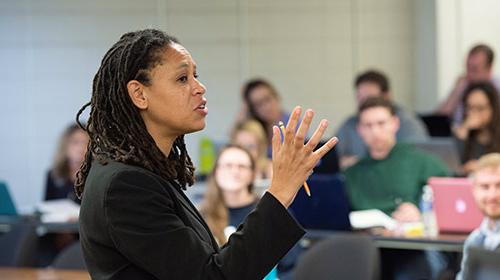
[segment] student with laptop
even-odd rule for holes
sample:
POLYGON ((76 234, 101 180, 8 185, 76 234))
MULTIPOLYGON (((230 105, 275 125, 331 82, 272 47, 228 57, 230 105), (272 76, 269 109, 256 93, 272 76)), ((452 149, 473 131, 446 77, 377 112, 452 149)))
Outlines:
MULTIPOLYGON (((351 167, 345 171, 346 183, 346 191, 351 204, 351 210, 357 210, 378 209, 393 217, 397 222, 418 222, 422 216, 417 206, 422 194, 422 188, 430 176, 446 176, 449 172, 445 165, 438 159, 419 150, 407 144, 397 143, 396 136, 400 126, 400 121, 393 106, 387 99, 376 97, 367 99, 359 108, 357 129, 361 137, 368 148, 368 154, 351 167)), ((436 268, 432 267, 435 262, 428 261, 428 254, 416 251, 382 250, 382 267, 383 279, 432 279, 442 267, 438 264, 436 268)), ((431 254, 435 256, 439 254, 431 254)))
POLYGON ((473 195, 478 206, 485 216, 480 226, 470 234, 464 244, 461 272, 457 276, 458 280, 464 279, 464 276, 468 274, 469 265, 468 264, 468 257, 469 253, 472 248, 480 248, 498 252, 500 255, 500 153, 491 153, 480 158, 477 164, 477 168, 471 173, 470 177, 473 183, 473 195))

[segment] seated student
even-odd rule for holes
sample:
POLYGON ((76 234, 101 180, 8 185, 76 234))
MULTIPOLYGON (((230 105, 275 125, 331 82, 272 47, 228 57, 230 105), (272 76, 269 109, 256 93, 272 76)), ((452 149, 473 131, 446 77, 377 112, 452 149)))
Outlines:
POLYGON ((267 142, 269 147, 268 152, 268 157, 270 157, 271 148, 272 129, 273 125, 277 125, 279 121, 287 122, 291 114, 283 109, 280 100, 278 92, 270 82, 262 79, 254 79, 249 81, 243 86, 242 93, 243 102, 235 122, 238 123, 250 119, 254 119, 260 122, 265 130, 267 142))
MULTIPOLYGON (((341 141, 337 144, 336 150, 339 156, 341 169, 345 169, 353 164, 358 160, 366 155, 367 148, 358 132, 357 127, 358 120, 355 114, 343 122, 336 134, 341 141)), ((369 70, 357 76, 354 84, 356 91, 356 98, 358 109, 368 97, 381 97, 390 101, 392 98, 390 91, 389 79, 381 72, 374 70, 369 70)), ((423 123, 413 114, 407 112, 399 106, 395 106, 395 110, 400 122, 400 128, 396 135, 397 142, 406 142, 427 140, 428 136, 427 131, 423 123)))
POLYGON ((395 107, 386 99, 378 97, 366 100, 359 109, 358 116, 359 122, 357 126, 359 134, 368 148, 368 154, 351 167, 345 171, 347 192, 353 210, 379 209, 399 221, 419 221, 420 215, 417 206, 422 194, 422 188, 426 183, 427 179, 432 176, 446 176, 449 172, 444 163, 432 156, 415 149, 410 144, 397 143, 396 136, 400 123, 395 107))
MULTIPOLYGON (((60 139, 51 170, 47 173, 44 200, 51 200, 68 198, 79 204, 80 202, 75 193, 74 184, 76 180, 76 174, 82 163, 86 152, 89 139, 88 135, 76 124, 72 124, 65 130, 60 139)), ((67 246, 73 243, 78 236, 70 233, 49 233, 40 238, 38 261, 40 266, 45 266, 50 264, 57 255, 60 252, 67 246)))
POLYGON ((500 107, 498 99, 498 94, 494 86, 488 82, 471 83, 465 90, 462 101, 464 109, 461 123, 453 129, 454 136, 456 140, 457 146, 463 165, 463 172, 467 174, 474 170, 478 158, 487 153, 496 152, 500 152, 500 107))
POLYGON ((272 162, 267 156, 268 145, 265 130, 259 122, 254 120, 249 120, 236 125, 231 136, 231 142, 248 150, 253 157, 256 164, 256 179, 270 179, 272 175, 272 162))
POLYGON ((470 84, 480 82, 488 82, 492 83, 499 93, 500 89, 500 78, 493 75, 494 53, 493 49, 489 46, 484 44, 477 44, 470 49, 466 58, 465 71, 463 74, 458 77, 453 88, 445 100, 440 105, 435 112, 438 115, 445 115, 454 119, 455 122, 461 121, 464 108, 460 101, 463 97, 464 91, 470 84))
MULTIPOLYGON (((422 188, 426 183, 427 179, 432 176, 445 176, 449 173, 444 163, 432 156, 418 150, 407 144, 397 143, 396 136, 400 123, 395 107, 385 98, 375 97, 366 100, 359 108, 357 129, 368 149, 368 154, 351 167, 345 171, 346 183, 346 191, 352 210, 379 209, 399 222, 418 222, 422 218, 417 206, 422 194, 422 188)), ((433 251, 426 253, 416 251, 382 250, 382 267, 383 279, 429 279, 435 277, 443 268, 445 260, 443 256, 433 251)))
POLYGON ((53 166, 47 175, 44 200, 68 198, 78 203, 80 203, 76 196, 74 188, 74 183, 76 180, 76 174, 84 158, 86 152, 89 139, 88 135, 78 125, 74 124, 66 129, 61 137, 57 151, 54 160, 53 166))
POLYGON ((209 179, 207 190, 203 202, 202 200, 200 212, 207 222, 210 229, 220 245, 225 244, 230 234, 234 232, 238 226, 255 207, 257 203, 257 198, 252 192, 255 175, 255 163, 253 158, 248 151, 241 147, 236 145, 228 145, 221 150, 217 159, 212 173, 209 179))
POLYGON ((475 170, 470 174, 473 184, 473 195, 479 208, 485 216, 483 221, 479 228, 472 232, 467 239, 464 244, 461 272, 457 276, 458 280, 462 279, 467 272, 467 263, 468 251, 473 247, 477 247, 500 252, 500 153, 493 153, 482 156, 478 161, 475 170))

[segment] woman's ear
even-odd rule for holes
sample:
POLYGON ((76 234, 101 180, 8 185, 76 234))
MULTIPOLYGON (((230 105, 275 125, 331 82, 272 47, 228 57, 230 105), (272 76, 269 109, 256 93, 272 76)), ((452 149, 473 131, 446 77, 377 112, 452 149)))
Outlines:
POLYGON ((136 80, 132 80, 127 83, 127 88, 129 96, 135 106, 143 110, 148 108, 148 101, 147 96, 144 89, 144 85, 138 81, 136 80))

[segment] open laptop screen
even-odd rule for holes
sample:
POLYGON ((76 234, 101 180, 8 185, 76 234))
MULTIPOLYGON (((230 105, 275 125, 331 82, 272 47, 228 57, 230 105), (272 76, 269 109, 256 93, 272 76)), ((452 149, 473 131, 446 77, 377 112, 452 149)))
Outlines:
POLYGON ((0 182, 0 215, 9 216, 13 216, 17 215, 16 207, 15 206, 11 196, 5 183, 0 182))

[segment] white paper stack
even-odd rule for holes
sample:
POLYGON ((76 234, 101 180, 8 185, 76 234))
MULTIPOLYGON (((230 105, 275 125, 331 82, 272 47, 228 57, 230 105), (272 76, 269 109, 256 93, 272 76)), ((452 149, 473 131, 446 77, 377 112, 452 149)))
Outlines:
POLYGON ((369 210, 354 211, 349 214, 351 226, 355 229, 365 229, 375 227, 384 227, 390 230, 396 228, 397 222, 393 219, 381 211, 377 209, 373 209, 369 210))
POLYGON ((37 205, 37 209, 42 213, 41 220, 44 223, 62 223, 70 221, 77 220, 79 215, 80 206, 76 203, 68 199, 60 199, 47 201, 42 202, 37 205))

